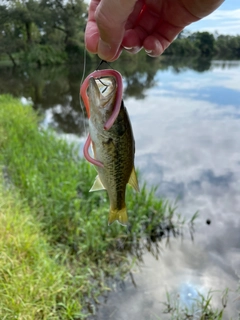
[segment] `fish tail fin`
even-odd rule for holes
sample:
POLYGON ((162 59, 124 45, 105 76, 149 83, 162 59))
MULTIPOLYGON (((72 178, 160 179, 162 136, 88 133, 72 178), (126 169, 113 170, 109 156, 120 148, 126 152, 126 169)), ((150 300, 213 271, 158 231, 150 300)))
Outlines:
POLYGON ((123 209, 117 210, 119 209, 114 209, 110 208, 109 216, 108 221, 108 225, 111 225, 114 221, 118 221, 121 225, 126 226, 127 226, 128 220, 127 211, 126 207, 121 208, 123 209))

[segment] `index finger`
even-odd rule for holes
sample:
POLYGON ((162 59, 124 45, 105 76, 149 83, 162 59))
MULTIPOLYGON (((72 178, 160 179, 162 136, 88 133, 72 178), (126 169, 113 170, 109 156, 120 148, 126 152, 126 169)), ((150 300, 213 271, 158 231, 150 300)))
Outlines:
POLYGON ((120 53, 121 49, 121 45, 125 30, 125 25, 129 16, 132 12, 134 8, 135 4, 137 0, 121 0, 123 1, 115 0, 92 0, 90 5, 89 12, 89 16, 85 36, 86 46, 89 51, 94 53, 98 53, 99 57, 107 61, 111 61, 117 57, 120 53))

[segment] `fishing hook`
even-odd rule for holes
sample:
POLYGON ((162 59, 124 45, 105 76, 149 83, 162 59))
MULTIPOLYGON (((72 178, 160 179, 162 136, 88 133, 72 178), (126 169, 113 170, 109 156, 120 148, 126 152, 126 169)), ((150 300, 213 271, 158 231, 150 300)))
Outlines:
POLYGON ((102 82, 101 78, 97 78, 97 80, 105 86, 105 89, 101 92, 104 93, 106 91, 109 86, 110 85, 108 85, 103 82, 102 82))

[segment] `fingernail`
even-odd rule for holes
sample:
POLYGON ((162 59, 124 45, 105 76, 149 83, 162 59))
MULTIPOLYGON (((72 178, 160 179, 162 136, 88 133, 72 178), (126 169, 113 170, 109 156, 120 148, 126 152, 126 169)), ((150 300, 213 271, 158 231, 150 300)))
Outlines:
POLYGON ((109 57, 110 53, 111 47, 108 43, 105 42, 101 39, 100 38, 98 45, 98 54, 101 58, 105 60, 109 57))
POLYGON ((127 50, 130 50, 134 47, 122 47, 127 50))
POLYGON ((146 50, 144 51, 148 54, 151 54, 152 52, 152 50, 146 50))

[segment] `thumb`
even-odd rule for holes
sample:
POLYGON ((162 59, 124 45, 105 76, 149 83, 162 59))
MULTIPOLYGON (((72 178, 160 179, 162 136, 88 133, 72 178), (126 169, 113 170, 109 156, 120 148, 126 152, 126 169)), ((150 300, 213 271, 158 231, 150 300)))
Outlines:
POLYGON ((138 0, 101 0, 96 10, 95 14, 95 18, 99 31, 99 36, 98 49, 97 49, 99 57, 104 60, 110 61, 116 59, 122 49, 120 47, 122 42, 125 30, 125 25, 129 16, 132 12, 137 1, 138 0))

